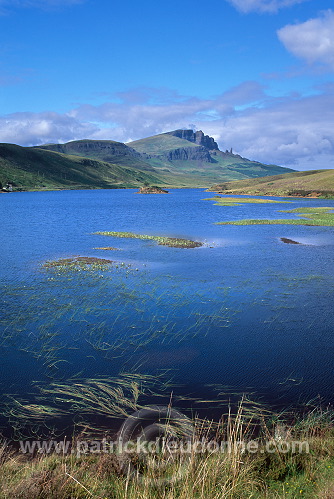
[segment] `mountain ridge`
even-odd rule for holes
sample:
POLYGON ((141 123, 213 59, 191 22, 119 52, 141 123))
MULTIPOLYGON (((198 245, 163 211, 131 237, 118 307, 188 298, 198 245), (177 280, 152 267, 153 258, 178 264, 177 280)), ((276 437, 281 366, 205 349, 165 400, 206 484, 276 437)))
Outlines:
POLYGON ((210 181, 215 177, 219 176, 224 180, 236 180, 245 178, 270 175, 294 171, 295 170, 274 165, 268 165, 258 162, 249 160, 233 153, 231 149, 224 152, 219 150, 218 145, 213 138, 206 135, 200 130, 196 132, 192 130, 183 129, 179 129, 174 131, 164 133, 127 143, 127 145, 144 155, 149 163, 157 169, 167 168, 171 173, 177 174, 181 170, 194 173, 194 169, 198 171, 210 181), (180 161, 188 162, 181 165, 180 161))
POLYGON ((213 138, 200 131, 179 129, 127 143, 108 140, 81 139, 61 144, 47 144, 30 147, 24 147, 13 144, 0 144, 0 180, 1 184, 12 183, 16 188, 27 189, 76 188, 100 188, 139 187, 147 184, 160 185, 164 187, 202 187, 206 188, 215 183, 270 175, 289 172, 293 170, 275 165, 268 165, 244 158, 227 150, 222 152, 213 138))
POLYGON ((53 151, 36 148, 27 148, 12 144, 0 144, 0 183, 5 187, 8 183, 20 190, 24 190, 102 188, 136 187, 145 183, 159 183, 160 178, 146 171, 100 161, 85 157, 67 155, 53 151))

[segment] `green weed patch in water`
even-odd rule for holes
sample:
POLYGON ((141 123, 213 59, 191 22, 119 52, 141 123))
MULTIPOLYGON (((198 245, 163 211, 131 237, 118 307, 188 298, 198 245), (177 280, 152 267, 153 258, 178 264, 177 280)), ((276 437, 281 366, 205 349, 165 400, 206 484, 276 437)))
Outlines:
POLYGON ((106 250, 119 251, 120 249, 121 248, 109 247, 97 247, 93 249, 100 250, 106 250))
POLYGON ((264 204, 271 203, 290 203, 290 201, 280 201, 268 199, 254 198, 250 198, 246 197, 242 198, 232 197, 227 197, 215 196, 211 198, 206 198, 202 200, 212 201, 216 201, 214 205, 223 206, 240 206, 241 204, 248 203, 264 204))
POLYGON ((290 210, 280 210, 284 213, 292 213, 305 218, 293 219, 247 219, 225 222, 218 222, 219 225, 295 225, 318 226, 334 226, 334 207, 317 207, 313 208, 307 207, 305 208, 298 208, 290 210))
POLYGON ((43 264, 43 268, 48 269, 55 269, 59 271, 74 270, 74 271, 81 270, 107 270, 114 261, 106 259, 101 258, 91 257, 77 256, 79 257, 73 257, 49 261, 43 264))
POLYGON ((94 234, 116 237, 121 238, 130 238, 146 240, 152 240, 156 241, 160 245, 167 246, 177 248, 194 248, 203 246, 202 242, 179 238, 174 238, 162 236, 157 236, 138 234, 127 232, 105 231, 99 232, 95 232, 94 234))

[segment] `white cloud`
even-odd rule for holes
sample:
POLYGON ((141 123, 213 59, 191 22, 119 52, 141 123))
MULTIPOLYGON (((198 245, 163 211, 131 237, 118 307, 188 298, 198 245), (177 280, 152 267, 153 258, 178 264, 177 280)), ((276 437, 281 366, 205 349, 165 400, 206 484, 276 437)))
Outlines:
POLYGON ((60 114, 52 112, 37 113, 21 112, 0 117, 0 142, 14 143, 27 146, 53 142, 65 142, 71 140, 86 138, 95 132, 97 129, 96 125, 90 123, 80 122, 65 114, 60 114))
POLYGON ((288 25, 280 29, 277 33, 279 38, 286 48, 289 51, 296 56, 301 58, 312 64, 319 63, 334 69, 334 13, 331 9, 322 13, 320 17, 312 19, 300 24, 288 25))
POLYGON ((159 104, 151 102, 151 94, 143 89, 130 91, 118 96, 118 102, 107 102, 99 106, 82 105, 65 114, 49 112, 43 113, 17 113, 0 118, 0 142, 10 142, 22 145, 36 145, 49 142, 64 142, 82 138, 115 140, 126 142, 180 128, 187 128, 189 123, 194 123, 197 128, 214 137, 218 142, 222 150, 232 147, 234 151, 247 158, 267 163, 273 163, 300 169, 334 168, 334 131, 333 127, 334 85, 324 85, 316 89, 318 94, 305 97, 295 95, 282 98, 271 98, 265 94, 262 87, 255 82, 246 82, 212 99, 187 98, 165 89, 156 89, 155 95, 159 95, 159 104))
POLYGON ((219 143, 232 147, 239 152, 242 156, 268 163, 274 163, 299 169, 334 168, 334 130, 332 126, 332 110, 334 106, 334 94, 322 94, 301 98, 275 99, 262 108, 251 108, 243 112, 237 113, 224 122, 218 123, 212 123, 206 128, 206 132, 215 132, 219 143))
POLYGON ((248 13, 253 11, 257 12, 270 13, 275 13, 280 9, 286 7, 290 7, 294 5, 302 3, 310 0, 226 0, 231 4, 240 11, 244 13, 248 13))

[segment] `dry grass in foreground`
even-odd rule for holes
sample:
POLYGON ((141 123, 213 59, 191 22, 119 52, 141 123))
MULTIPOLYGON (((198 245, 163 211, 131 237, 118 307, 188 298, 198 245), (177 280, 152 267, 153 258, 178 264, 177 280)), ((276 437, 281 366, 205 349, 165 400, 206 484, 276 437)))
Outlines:
POLYGON ((135 454, 126 456, 132 466, 122 468, 123 461, 117 453, 97 448, 96 440, 83 444, 79 436, 72 440, 69 450, 47 453, 24 454, 13 451, 4 441, 0 449, 0 497, 4 499, 47 499, 106 498, 135 499, 180 498, 216 499, 221 498, 241 499, 248 498, 305 498, 334 499, 334 416, 331 411, 316 409, 303 419, 288 427, 280 418, 270 422, 267 415, 262 417, 260 410, 252 414, 240 403, 235 415, 229 413, 217 424, 204 421, 193 421, 195 432, 192 443, 202 442, 201 452, 194 444, 186 455, 170 452, 170 448, 143 457, 135 454), (129 471, 135 466, 135 475, 129 471))

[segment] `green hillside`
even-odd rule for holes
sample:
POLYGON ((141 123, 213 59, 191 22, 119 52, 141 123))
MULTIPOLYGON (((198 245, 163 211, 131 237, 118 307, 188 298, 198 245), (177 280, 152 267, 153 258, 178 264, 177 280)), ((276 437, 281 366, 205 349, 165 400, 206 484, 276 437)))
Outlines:
POLYGON ((38 149, 42 149, 56 152, 64 154, 91 158, 99 161, 108 162, 122 166, 137 168, 143 170, 154 171, 153 169, 138 152, 122 143, 110 140, 80 140, 76 141, 72 141, 64 144, 49 144, 38 146, 38 149))
POLYGON ((187 140, 171 135, 168 133, 164 133, 131 142, 127 144, 129 146, 139 152, 143 154, 162 156, 167 152, 184 147, 193 147, 197 149, 198 145, 187 140))
POLYGON ((317 170, 289 173, 267 177, 229 182, 221 183, 211 187, 210 191, 220 192, 226 194, 268 195, 279 196, 300 196, 323 197, 334 197, 334 169, 327 169, 325 170, 317 170))
POLYGON ((110 140, 79 140, 61 144, 47 144, 36 147, 23 147, 12 144, 0 144, 0 181, 4 186, 8 183, 13 183, 14 189, 58 189, 136 187, 146 185, 158 185, 162 187, 207 187, 215 183, 283 173, 291 170, 273 165, 267 165, 246 159, 229 151, 221 152, 213 138, 206 135, 201 131, 185 130, 181 129, 150 137, 127 144, 110 140))
POLYGON ((13 144, 0 144, 0 182, 4 186, 9 182, 13 183, 14 188, 29 189, 55 189, 60 188, 65 189, 96 188, 129 187, 136 187, 148 183, 156 183, 160 181, 154 174, 136 169, 76 156, 71 156, 42 149, 21 147, 13 144))
POLYGON ((176 130, 176 131, 164 133, 128 143, 130 147, 143 155, 148 163, 157 170, 166 174, 177 175, 182 174, 197 177, 201 185, 213 182, 218 178, 222 181, 236 180, 285 173, 293 170, 274 165, 269 165, 249 160, 229 151, 223 152, 219 150, 218 146, 212 138, 205 135, 201 131, 195 132, 191 130, 176 130))

